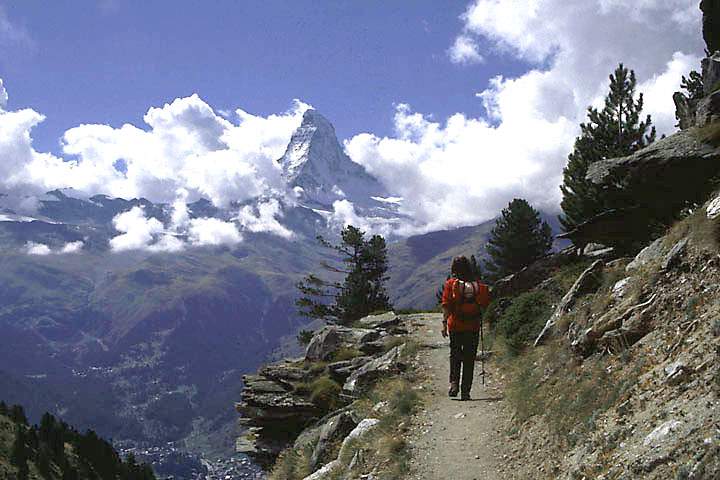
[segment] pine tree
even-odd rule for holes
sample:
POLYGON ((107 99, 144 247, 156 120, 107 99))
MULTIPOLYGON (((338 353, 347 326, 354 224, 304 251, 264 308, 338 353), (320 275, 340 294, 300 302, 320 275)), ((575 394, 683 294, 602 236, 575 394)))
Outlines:
POLYGON ((28 423, 26 415, 24 410, 22 406, 18 405, 13 405, 9 410, 8 416, 13 422, 18 424, 27 425, 28 423))
POLYGON ((376 235, 365 241, 365 233, 353 226, 348 226, 342 230, 339 244, 335 245, 318 236, 320 243, 340 256, 340 267, 323 261, 321 267, 335 277, 332 281, 313 274, 308 275, 296 285, 301 295, 296 302, 301 315, 313 318, 318 318, 333 323, 347 324, 372 312, 391 308, 389 298, 385 289, 385 283, 387 279, 387 247, 383 236, 376 235))
POLYGON ((23 480, 27 479, 29 474, 29 468, 27 462, 29 458, 30 452, 27 445, 26 440, 25 430, 23 426, 17 424, 15 432, 15 438, 12 447, 10 459, 11 464, 18 468, 18 479, 23 480))
POLYGON ((10 459, 11 464, 16 466, 20 465, 27 460, 28 455, 28 451, 27 446, 25 439, 25 434, 24 430, 21 426, 17 426, 15 430, 15 436, 12 448, 10 459))
POLYGON ((0 401, 0 415, 6 416, 8 413, 8 409, 7 405, 4 401, 0 401))
POLYGON ((642 93, 635 99, 636 80, 634 72, 621 64, 610 77, 610 90, 605 99, 603 110, 599 110, 593 107, 588 107, 588 122, 580 125, 581 135, 576 139, 573 152, 568 156, 568 163, 564 170, 564 181, 561 189, 563 196, 561 204, 563 212, 560 221, 567 232, 572 230, 578 225, 598 214, 609 209, 626 206, 620 191, 603 191, 585 178, 589 165, 597 161, 629 155, 653 142, 657 136, 649 114, 643 122, 639 119, 644 105, 642 93))
POLYGON ((486 249, 490 259, 485 264, 491 279, 498 279, 518 271, 547 254, 551 247, 553 239, 551 229, 547 222, 541 220, 539 213, 523 199, 513 199, 502 212, 491 232, 486 249))

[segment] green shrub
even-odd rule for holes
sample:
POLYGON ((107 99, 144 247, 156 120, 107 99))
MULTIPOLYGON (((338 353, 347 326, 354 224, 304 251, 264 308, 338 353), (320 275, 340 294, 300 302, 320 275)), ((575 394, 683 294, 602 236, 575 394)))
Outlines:
POLYGON ((523 349, 524 345, 538 335, 552 312, 551 301, 547 293, 536 291, 522 294, 515 298, 512 303, 499 317, 497 323, 497 330, 505 339, 510 353, 516 354, 523 349))
POLYGON ((297 337, 296 337, 298 342, 301 346, 305 346, 309 344, 314 334, 314 332, 310 330, 307 330, 303 329, 298 332, 297 337))
POLYGON ((310 399, 313 403, 322 409, 328 411, 339 408, 341 404, 340 395, 342 388, 339 384, 327 376, 321 376, 315 380, 309 385, 310 399))
POLYGON ((337 350, 331 355, 332 361, 342 361, 349 360, 356 357, 364 355, 361 351, 355 348, 346 347, 342 347, 337 350))

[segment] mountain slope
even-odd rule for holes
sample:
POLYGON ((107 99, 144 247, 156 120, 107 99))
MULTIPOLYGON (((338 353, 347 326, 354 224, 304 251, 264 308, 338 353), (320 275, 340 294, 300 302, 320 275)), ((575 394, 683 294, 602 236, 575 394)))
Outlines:
MULTIPOLYGON (((469 257, 473 254, 479 262, 487 258, 485 247, 495 223, 494 219, 475 226, 463 227, 451 230, 433 232, 400 240, 389 245, 390 273, 388 288, 396 308, 421 309, 430 309, 437 306, 436 294, 449 274, 452 259, 456 256, 463 255, 469 257)), ((556 215, 541 213, 541 218, 549 224, 554 232, 560 232, 560 226, 556 215)), ((568 241, 556 241, 553 250, 560 250, 568 245, 568 241)))
POLYGON ((458 255, 479 255, 484 249, 488 236, 494 225, 494 220, 477 226, 460 228, 452 230, 437 232, 411 237, 394 243, 389 246, 390 270, 390 278, 387 291, 391 292, 393 303, 396 308, 429 309, 437 305, 436 292, 442 285, 448 274, 452 258, 458 255))

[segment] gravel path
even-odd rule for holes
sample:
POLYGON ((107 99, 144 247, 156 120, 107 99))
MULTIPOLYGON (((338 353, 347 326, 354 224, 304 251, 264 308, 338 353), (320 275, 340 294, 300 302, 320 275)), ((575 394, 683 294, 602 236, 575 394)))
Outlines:
POLYGON ((447 397, 449 342, 439 335, 441 315, 428 315, 415 325, 412 332, 422 347, 419 354, 421 367, 426 369, 427 379, 422 385, 422 394, 425 408, 414 418, 409 439, 412 454, 410 479, 473 480, 500 480, 504 478, 499 468, 502 463, 501 445, 504 434, 500 431, 502 410, 502 392, 495 380, 498 376, 491 363, 486 365, 486 386, 482 385, 480 374, 480 363, 476 364, 475 377, 471 401, 461 401, 447 397))

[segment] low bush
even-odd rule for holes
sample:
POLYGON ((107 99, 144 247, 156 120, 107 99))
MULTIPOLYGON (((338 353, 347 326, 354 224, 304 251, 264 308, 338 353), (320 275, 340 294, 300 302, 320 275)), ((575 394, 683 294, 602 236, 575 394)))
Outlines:
POLYGON ((298 333, 296 338, 298 342, 301 346, 305 346, 309 344, 314 334, 313 330, 309 330, 301 329, 298 333))
POLYGON ((312 402, 320 408, 326 411, 334 410, 341 406, 340 394, 342 390, 342 387, 328 376, 324 375, 313 381, 309 386, 309 397, 312 402))
POLYGON ((496 326, 497 330, 505 339, 510 354, 518 354, 529 341, 535 338, 539 334, 552 312, 552 302, 548 294, 542 291, 532 291, 520 295, 513 300, 511 304, 498 318, 496 326))
POLYGON ((343 361, 352 359, 356 357, 365 355, 361 351, 355 348, 346 347, 342 347, 337 350, 331 355, 331 361, 343 361))

